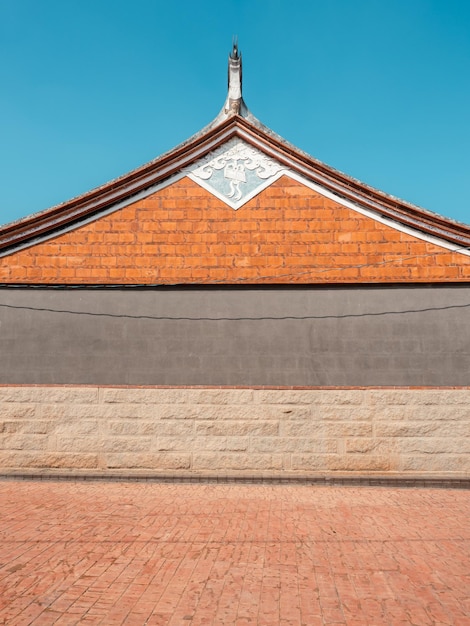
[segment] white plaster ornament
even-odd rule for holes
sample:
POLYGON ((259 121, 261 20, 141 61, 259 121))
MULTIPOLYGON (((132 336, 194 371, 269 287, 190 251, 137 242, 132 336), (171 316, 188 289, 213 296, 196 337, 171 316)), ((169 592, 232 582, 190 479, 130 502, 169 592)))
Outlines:
POLYGON ((287 173, 287 169, 279 163, 240 139, 232 139, 196 163, 194 167, 188 172, 188 176, 195 182, 223 201, 236 211, 252 198, 279 178, 283 173, 287 173))

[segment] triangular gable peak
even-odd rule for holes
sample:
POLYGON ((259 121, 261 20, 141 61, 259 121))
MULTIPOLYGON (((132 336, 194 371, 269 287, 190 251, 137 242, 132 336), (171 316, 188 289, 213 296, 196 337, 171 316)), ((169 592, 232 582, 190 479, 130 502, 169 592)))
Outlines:
POLYGON ((373 189, 306 155, 261 124, 248 110, 241 95, 241 58, 235 45, 229 58, 229 86, 227 100, 215 121, 174 150, 120 178, 68 202, 0 229, 0 283, 133 284, 272 282, 389 282, 470 280, 470 228, 421 209, 373 189))

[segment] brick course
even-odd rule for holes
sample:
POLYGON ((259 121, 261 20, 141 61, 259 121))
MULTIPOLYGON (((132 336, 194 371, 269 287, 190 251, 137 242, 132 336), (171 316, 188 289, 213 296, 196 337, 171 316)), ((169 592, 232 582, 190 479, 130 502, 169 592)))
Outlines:
POLYGON ((189 179, 184 178, 144 199, 74 230, 0 259, 0 283, 75 284, 232 283, 296 283, 441 282, 470 280, 470 258, 401 232, 341 205, 284 176, 236 212, 189 179))

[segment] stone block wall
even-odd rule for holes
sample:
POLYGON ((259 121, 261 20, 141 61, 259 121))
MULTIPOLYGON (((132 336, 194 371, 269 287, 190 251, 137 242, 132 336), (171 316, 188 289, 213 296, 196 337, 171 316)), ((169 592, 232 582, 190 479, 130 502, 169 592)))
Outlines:
POLYGON ((0 386, 0 473, 12 470, 118 471, 125 474, 137 471, 182 473, 207 472, 224 474, 242 472, 280 475, 289 473, 310 474, 341 472, 419 474, 466 476, 470 475, 470 388, 364 388, 360 389, 342 388, 290 389, 274 388, 95 387, 89 386, 0 386))

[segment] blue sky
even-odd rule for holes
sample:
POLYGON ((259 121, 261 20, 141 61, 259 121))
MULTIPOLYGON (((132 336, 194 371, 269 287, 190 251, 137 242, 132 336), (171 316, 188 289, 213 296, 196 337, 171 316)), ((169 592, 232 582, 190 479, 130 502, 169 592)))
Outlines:
POLYGON ((463 0, 212 0, 170 2, 151 0, 0 0, 0 223, 6 223, 58 204, 123 174, 165 152, 198 131, 218 114, 226 95, 227 56, 235 33, 243 56, 244 98, 251 111, 267 126, 314 157, 381 190, 448 217, 470 224, 470 2, 463 0))

